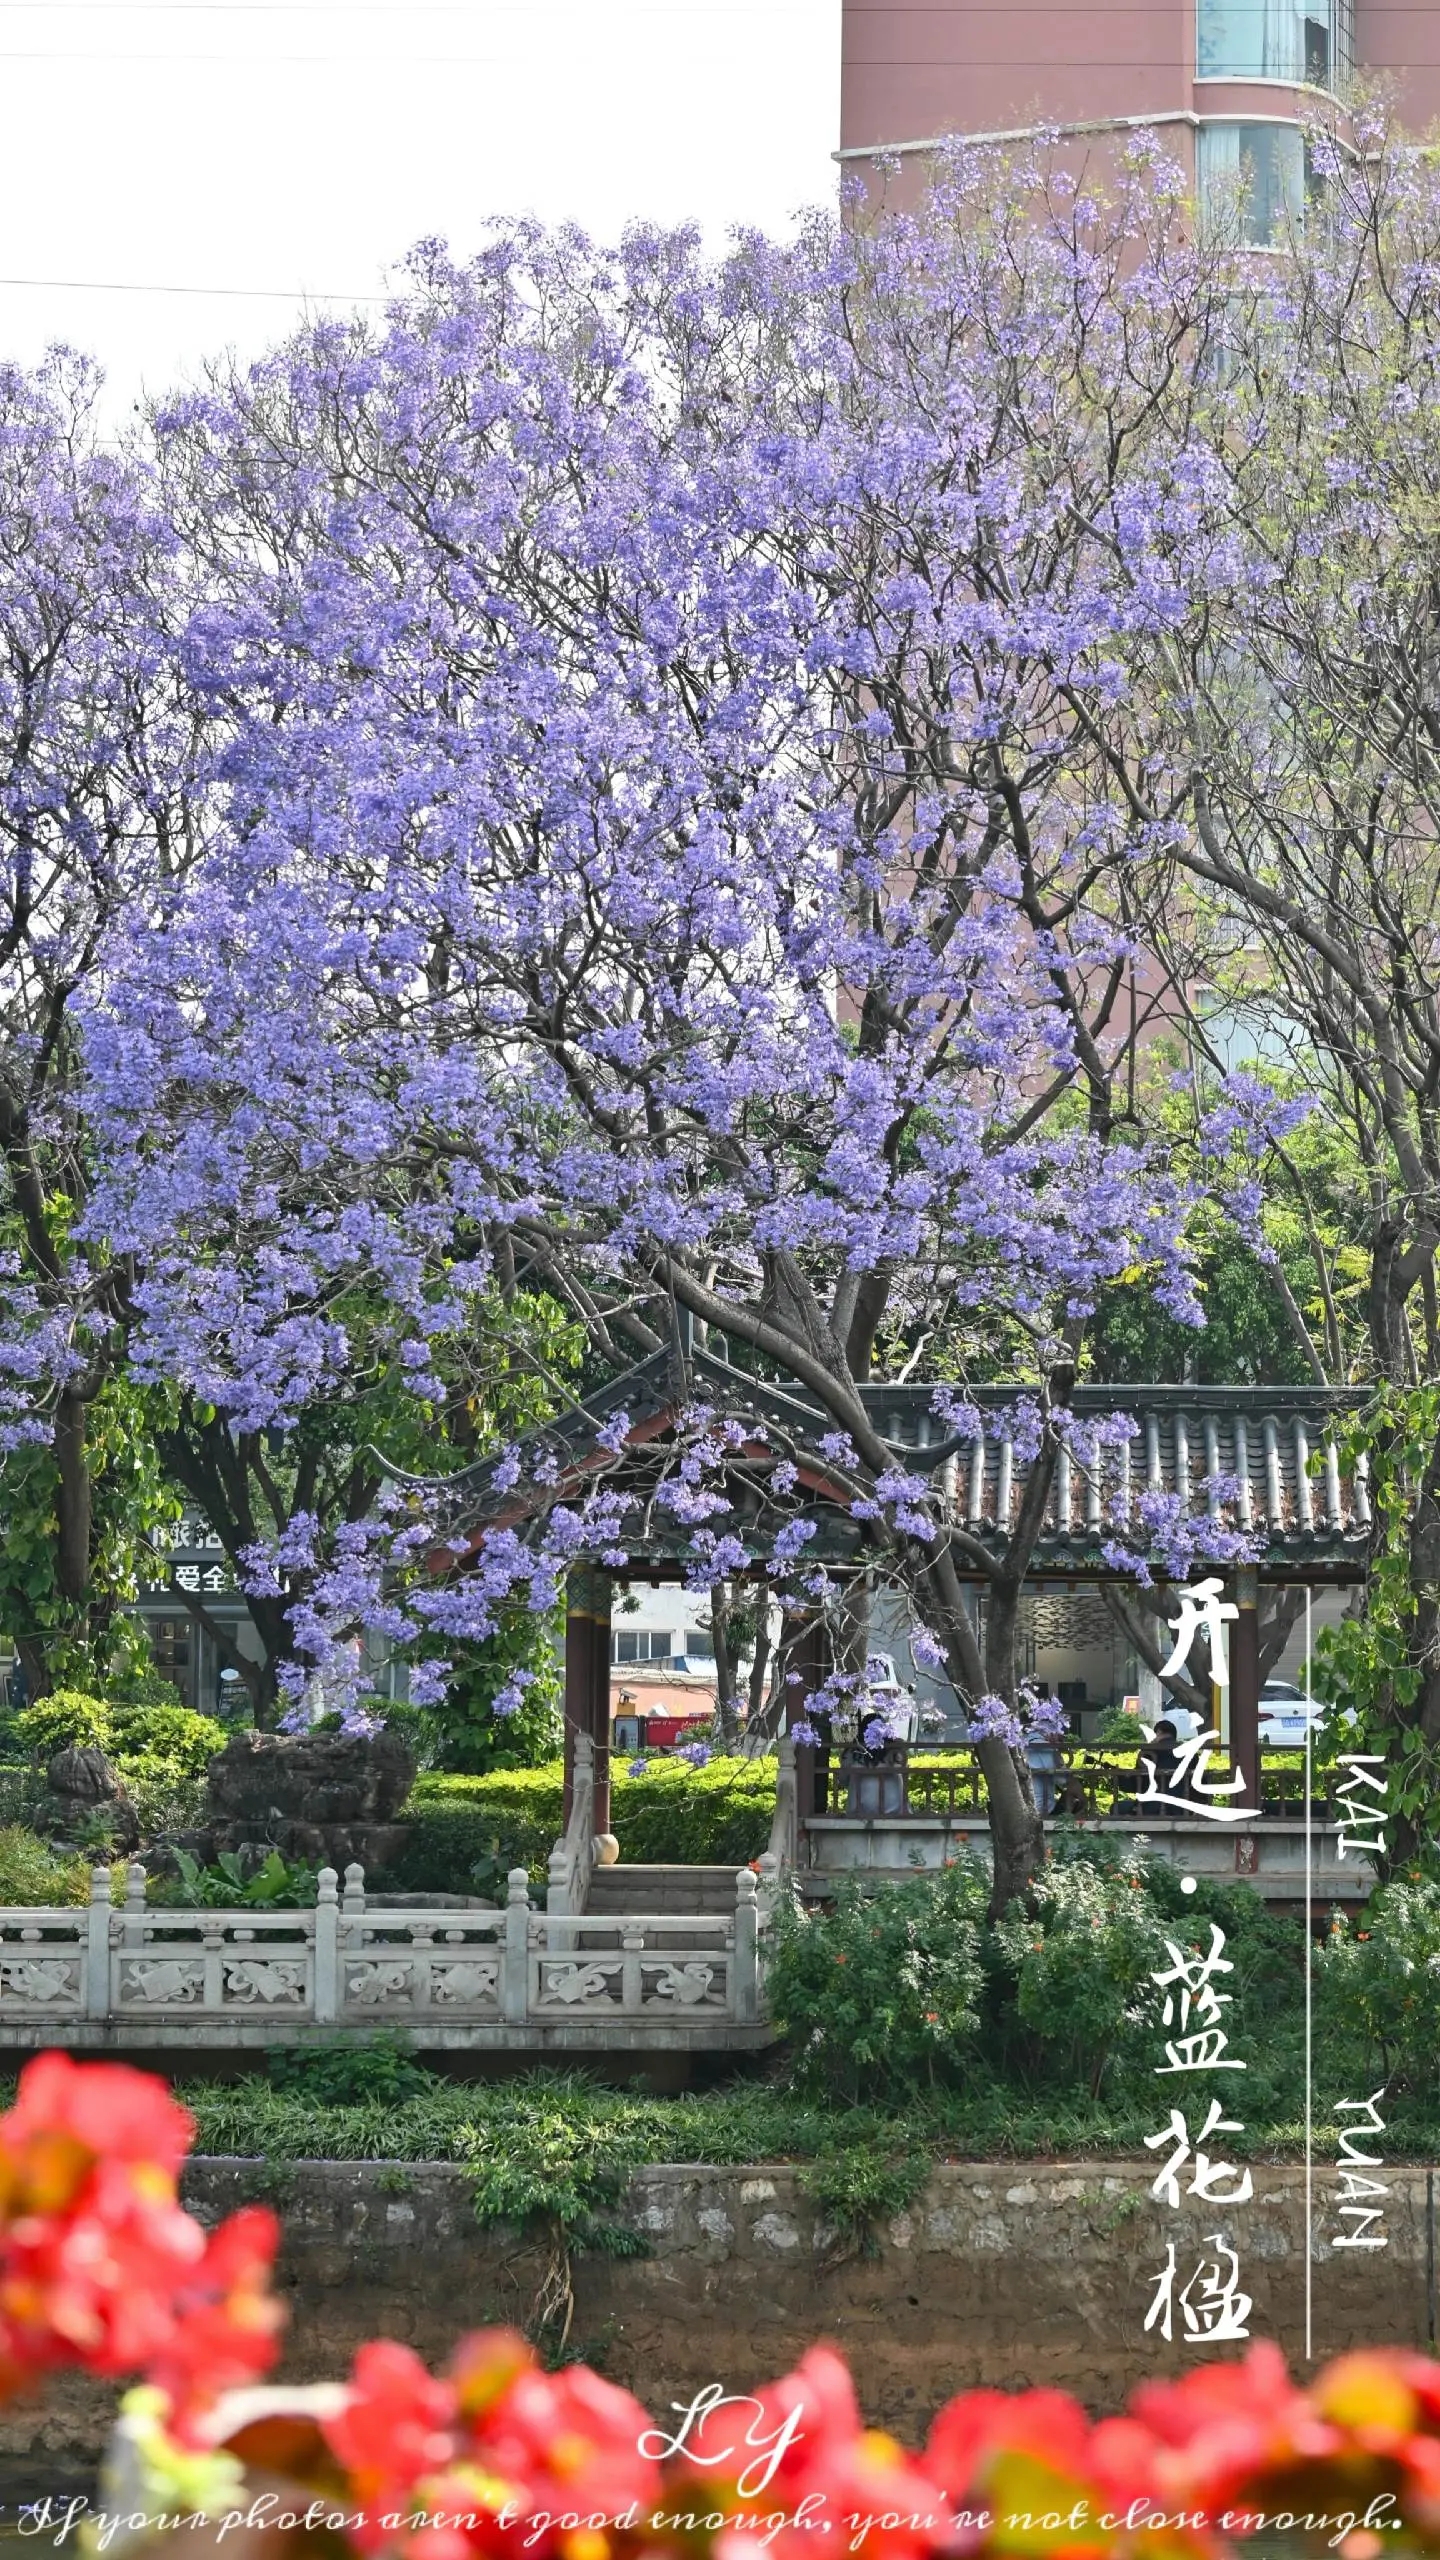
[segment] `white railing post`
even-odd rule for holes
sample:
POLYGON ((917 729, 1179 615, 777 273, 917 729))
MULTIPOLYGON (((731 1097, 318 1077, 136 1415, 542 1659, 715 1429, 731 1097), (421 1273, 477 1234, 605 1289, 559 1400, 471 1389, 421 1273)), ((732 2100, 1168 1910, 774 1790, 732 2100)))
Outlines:
POLYGON ((547 1867, 547 1884, 546 1911, 551 1916, 566 1916, 569 1910, 570 1861, 563 1841, 557 1844, 550 1854, 547 1867))
POLYGON ((795 1744, 787 1734, 780 1738, 777 1747, 776 1805, 767 1852, 774 1857, 778 1872, 793 1867, 798 1861, 798 1801, 795 1744))
POLYGON ((530 1908, 527 1871, 517 1866, 509 1871, 507 1900, 500 1970, 500 2005, 502 2018, 508 2023, 524 2024, 528 2013, 528 1967, 530 1908))
POLYGON ((108 1865, 97 1864, 91 1871, 84 1981, 84 2014, 91 2019, 105 2018, 110 2012, 110 1943, 112 1910, 111 1871, 108 1865))
POLYGON ((747 1867, 737 1873, 730 2002, 731 2015, 738 2022, 751 2022, 757 2017, 759 2000, 757 1879, 752 1870, 747 1867))
POLYGON ((642 1961, 645 1945, 645 1921, 643 1917, 631 1917, 624 1922, 622 1932, 621 2007, 628 2017, 640 2015, 643 2003, 643 1984, 642 1961))
POLYGON ((340 2005, 338 1925, 339 1921, 338 1878, 336 1870, 328 1866, 321 1870, 317 1883, 313 1951, 313 2014, 317 2024, 334 2022, 338 2018, 340 2005))
POLYGON ((146 1886, 147 1880, 146 1869, 141 1861, 135 1860, 128 1865, 123 1911, 122 1944, 126 1949, 143 1948, 146 1886))
POLYGON ((361 1864, 353 1861, 345 1868, 343 1902, 343 1909, 348 1913, 364 1913, 366 1902, 364 1879, 365 1871, 361 1864))

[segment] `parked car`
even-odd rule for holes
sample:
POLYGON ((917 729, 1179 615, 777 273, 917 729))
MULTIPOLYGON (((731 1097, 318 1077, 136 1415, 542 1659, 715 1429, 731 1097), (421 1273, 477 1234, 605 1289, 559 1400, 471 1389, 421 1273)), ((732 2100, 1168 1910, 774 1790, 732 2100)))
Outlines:
POLYGON ((1308 1729, 1313 1736, 1324 1722, 1328 1710, 1323 1702, 1306 1698, 1304 1692, 1292 1682, 1273 1678, 1265 1682, 1261 1691, 1259 1732, 1262 1744, 1273 1747, 1303 1747, 1308 1729))
MULTIPOLYGON (((1318 1731, 1327 1711, 1322 1701, 1307 1701, 1302 1690, 1293 1682, 1273 1677, 1263 1684, 1259 1705, 1260 1713, 1259 1733, 1262 1744, 1271 1747, 1303 1747, 1308 1722, 1312 1731, 1318 1731)), ((1177 1741, 1186 1741, 1203 1729, 1200 1715, 1165 1697, 1163 1715, 1174 1728, 1177 1741)))

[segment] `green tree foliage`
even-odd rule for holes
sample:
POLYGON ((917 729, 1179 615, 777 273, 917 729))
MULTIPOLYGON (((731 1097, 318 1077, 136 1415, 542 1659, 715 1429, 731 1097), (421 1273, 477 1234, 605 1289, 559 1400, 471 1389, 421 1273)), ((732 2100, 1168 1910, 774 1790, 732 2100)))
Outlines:
POLYGON ((146 1658, 143 1628, 127 1608, 156 1562, 151 1532, 162 1531, 180 1514, 180 1500, 162 1470, 154 1430, 166 1399, 119 1376, 110 1380, 87 1407, 85 1440, 88 1516, 84 1523, 84 1574, 79 1588, 68 1587, 62 1565, 60 1468, 51 1445, 33 1442, 0 1455, 0 1630, 19 1655, 32 1699, 54 1686, 105 1687, 112 1670, 138 1672, 146 1658))
POLYGON ((553 1760, 562 1744, 562 1680, 559 1648, 563 1635, 563 1610, 544 1618, 518 1608, 506 1614, 501 1631, 483 1644, 455 1644, 444 1701, 416 1721, 434 1768, 463 1775, 541 1766, 553 1760), (495 1699, 521 1673, 528 1674, 521 1705, 511 1713, 495 1713, 495 1699))
POLYGON ((1365 2069, 1391 2093, 1423 2097, 1433 2106, 1440 2083, 1440 1886, 1433 1878, 1413 1876, 1379 1888, 1359 1918, 1335 1917, 1319 1969, 1321 2030, 1352 2041, 1362 2047, 1365 2069))
POLYGON ((783 1910, 766 1980, 775 2021, 793 2041, 796 2084, 841 2100, 904 2095, 918 2088, 955 2083, 980 2032, 981 1932, 987 1890, 978 1868, 958 1861, 939 1877, 873 1892, 847 1880, 823 1920, 783 1910))
POLYGON ((1386 1788, 1385 1847, 1378 1866, 1388 1880, 1419 1864, 1431 1875, 1440 1874, 1436 1819, 1440 1798, 1440 1383, 1405 1390, 1380 1391, 1349 1432, 1342 1455, 1346 1467, 1367 1466, 1373 1525, 1363 1611, 1322 1632, 1316 1646, 1316 1686, 1341 1712, 1327 1720, 1320 1747, 1322 1764, 1334 1765, 1343 1751, 1380 1755, 1386 1788))
MULTIPOLYGON (((375 1311, 353 1292, 336 1308, 350 1347, 350 1369, 341 1386, 310 1399, 287 1428, 235 1434, 216 1408, 189 1394, 181 1397, 158 1445, 171 1480, 210 1524, 241 1583, 254 1583, 247 1556, 275 1549, 298 1519, 318 1523, 311 1563, 286 1565, 273 1592, 252 1591, 247 1604, 264 1652, 258 1668, 238 1661, 260 1723, 274 1720, 280 1666, 295 1655, 290 1613, 308 1595, 340 1529, 364 1519, 377 1498, 386 1470, 434 1476, 457 1472, 556 1410, 577 1383, 579 1333, 556 1300, 541 1292, 497 1291, 483 1301, 462 1346, 450 1342, 436 1355, 443 1396, 417 1395, 375 1311)), ((423 1747, 457 1769, 507 1765, 507 1749, 524 1761, 540 1753, 554 1681, 553 1632, 542 1619, 523 1627, 517 1611, 515 1627, 494 1646, 467 1652, 435 1646, 456 1661, 453 1699, 418 1728, 423 1747), (510 1740, 490 1732, 489 1704, 505 1677, 521 1668, 535 1671, 538 1696, 510 1740)), ((177 1602, 202 1615, 194 1601, 177 1592, 177 1602)))

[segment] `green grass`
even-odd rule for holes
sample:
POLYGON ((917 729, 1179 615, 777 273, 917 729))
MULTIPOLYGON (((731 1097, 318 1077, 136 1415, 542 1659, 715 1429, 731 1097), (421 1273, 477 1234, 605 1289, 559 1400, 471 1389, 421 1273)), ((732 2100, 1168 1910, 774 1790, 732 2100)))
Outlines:
MULTIPOLYGON (((946 2095, 901 2111, 802 2102, 774 2082, 741 2081, 711 2092, 668 2098, 603 2087, 579 2075, 540 2071, 500 2083, 434 2083, 422 2093, 392 2103, 332 2104, 276 2088, 264 2079, 182 2086, 180 2093, 196 2117, 198 2152, 278 2161, 320 2158, 481 2164, 556 2146, 595 2145, 635 2166, 669 2161, 732 2165, 770 2161, 810 2162, 859 2149, 961 2160, 1135 2156, 1168 2113, 1168 2101, 1143 2104, 1017 2097, 1013 2089, 987 2079, 962 2096, 946 2095)), ((1257 2109, 1247 2096, 1229 2110, 1244 2117, 1245 2131, 1228 2138, 1227 2153, 1254 2161, 1303 2157, 1304 2126, 1298 2111, 1257 2109)), ((1382 2143, 1388 2161, 1440 2157, 1440 2114, 1396 2102, 1382 2143)), ((1321 2159, 1335 2152, 1334 2126, 1320 2108, 1314 2146, 1321 2159)))

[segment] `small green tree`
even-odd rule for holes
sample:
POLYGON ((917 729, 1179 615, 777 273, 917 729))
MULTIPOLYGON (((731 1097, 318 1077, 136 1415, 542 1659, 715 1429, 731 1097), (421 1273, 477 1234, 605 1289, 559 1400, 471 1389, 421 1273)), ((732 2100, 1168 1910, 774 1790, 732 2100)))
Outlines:
POLYGON ((85 1489, 77 1526, 74 1488, 67 1494, 56 1453, 49 1443, 27 1443, 0 1456, 0 1627, 19 1657, 29 1698, 36 1701, 55 1688, 104 1689, 112 1673, 137 1673, 148 1659, 144 1628, 129 1608, 154 1557, 151 1534, 179 1517, 181 1504, 161 1465, 154 1433, 166 1399, 120 1375, 108 1381, 87 1407, 85 1489), (62 1535, 63 1515, 69 1518, 71 1535, 62 1535))
POLYGON ((540 1766, 552 1759, 562 1746, 562 1702, 559 1646, 563 1630, 563 1610, 544 1616, 518 1609, 506 1612, 498 1633, 482 1644, 456 1644, 444 1700, 425 1715, 433 1735, 432 1764, 447 1772, 478 1775, 496 1769, 540 1766), (519 1688, 519 1704, 497 1710, 496 1700, 507 1701, 519 1688))

